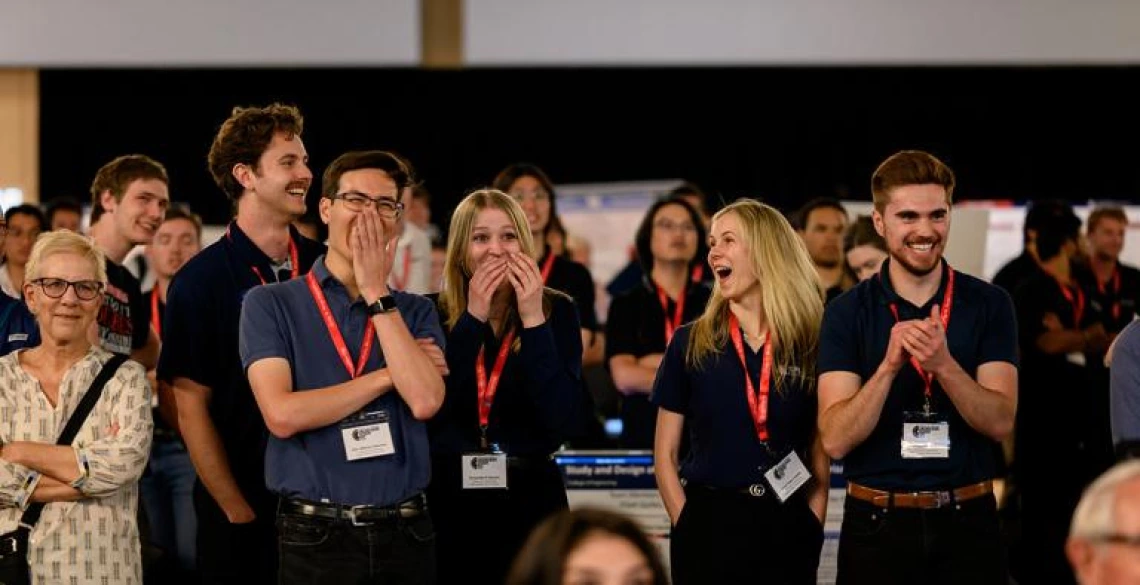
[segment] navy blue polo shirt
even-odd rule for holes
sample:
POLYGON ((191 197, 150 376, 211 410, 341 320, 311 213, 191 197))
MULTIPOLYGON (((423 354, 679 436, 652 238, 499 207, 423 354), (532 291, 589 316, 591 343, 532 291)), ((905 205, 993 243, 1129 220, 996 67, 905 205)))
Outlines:
POLYGON ((36 346, 40 344, 40 338, 38 325, 23 301, 8 296, 0 293, 0 355, 5 355, 18 349, 36 346))
MULTIPOLYGON (((416 420, 398 392, 392 390, 371 401, 362 412, 387 411, 395 454, 352 461, 347 460, 339 423, 299 433, 287 439, 269 436, 265 472, 267 488, 284 497, 351 505, 392 505, 424 491, 431 476, 426 423, 416 420)), ((337 351, 305 279, 256 288, 247 295, 241 315, 240 348, 244 368, 264 358, 280 357, 290 362, 294 391, 306 391, 343 383, 352 379, 337 351)), ((344 285, 330 274, 322 256, 312 267, 355 364, 369 318, 364 299, 350 298, 344 285)), ((413 338, 431 338, 441 347, 445 345, 434 305, 424 296, 392 291, 399 311, 413 338)), ((387 367, 388 361, 375 341, 364 369, 365 373, 387 367)))
MULTIPOLYGON (((685 360, 693 324, 689 323, 677 331, 667 348, 655 379, 651 400, 653 404, 684 416, 689 430, 690 450, 681 463, 680 476, 688 481, 720 488, 740 488, 764 482, 763 473, 794 449, 805 465, 810 467, 810 447, 816 423, 817 397, 814 391, 814 380, 807 378, 796 368, 787 372, 782 385, 776 385, 777 367, 773 367, 770 383, 768 419, 769 443, 766 449, 758 438, 746 395, 745 371, 730 340, 719 353, 708 356, 701 368, 690 368, 685 360)), ((744 348, 747 371, 757 393, 764 348, 757 352, 745 343, 744 348)))
MULTIPOLYGON (((518 323, 517 343, 506 359, 489 416, 487 435, 489 440, 510 456, 547 457, 584 427, 583 417, 593 416, 592 405, 581 378, 582 343, 579 323, 574 304, 568 296, 547 290, 550 312, 545 322, 537 327, 524 328, 518 323)), ((453 456, 478 450, 480 446, 478 395, 475 367, 480 348, 484 348, 484 365, 487 376, 492 373, 502 340, 496 338, 489 322, 482 322, 465 311, 448 334, 447 359, 450 370, 443 407, 429 425, 433 455, 453 456)))
MULTIPOLYGON (((572 298, 577 308, 580 328, 595 331, 600 330, 595 307, 595 286, 589 270, 581 264, 562 256, 555 256, 553 265, 545 285, 550 288, 564 293, 572 298)), ((537 262, 540 269, 549 259, 552 249, 547 245, 545 255, 537 262)))
MULTIPOLYGON (((168 290, 167 303, 163 324, 163 344, 157 371, 158 378, 171 383, 176 378, 186 378, 211 389, 210 415, 223 444, 234 477, 246 498, 261 496, 262 504, 274 501, 264 486, 264 461, 267 430, 256 404, 241 362, 238 348, 239 320, 242 301, 247 292, 262 283, 253 267, 267 278, 273 279, 271 259, 254 244, 235 222, 231 222, 226 235, 194 256, 177 272, 168 290)), ((325 250, 324 245, 305 238, 290 226, 291 237, 297 248, 300 274, 306 274, 313 263, 325 250)))
MULTIPOLYGON (((870 435, 845 457, 844 475, 852 482, 882 490, 925 490, 954 488, 992 478, 997 474, 999 450, 996 443, 967 424, 936 380, 932 387, 932 410, 946 417, 950 427, 950 457, 943 459, 902 459, 901 438, 904 412, 922 410, 925 384, 909 362, 895 377, 875 428, 870 435)), ((942 304, 947 283, 948 264, 943 260, 941 285, 935 295, 920 308, 897 296, 890 283, 888 258, 880 271, 881 276, 863 281, 828 305, 825 309, 818 366, 819 375, 834 371, 854 372, 864 382, 872 377, 883 361, 895 319, 889 305, 896 304, 901 320, 929 318, 933 304, 942 304)), ((1017 327, 1009 295, 1000 288, 961 272, 956 272, 949 328, 946 332, 949 351, 961 368, 975 380, 979 365, 1000 361, 1017 365, 1017 327)))
MULTIPOLYGON (((636 358, 664 352, 666 348, 665 323, 666 313, 671 321, 676 312, 676 302, 668 298, 666 309, 662 308, 655 284, 647 278, 643 278, 639 285, 616 297, 611 302, 606 323, 605 362, 608 370, 610 358, 619 355, 631 355, 636 358)), ((622 397, 622 429, 621 442, 623 447, 634 449, 653 449, 657 409, 648 400, 649 394, 634 393, 622 397)), ((704 310, 711 293, 710 287, 703 283, 688 283, 685 290, 685 303, 683 309, 682 322, 688 322, 699 317, 704 310)))

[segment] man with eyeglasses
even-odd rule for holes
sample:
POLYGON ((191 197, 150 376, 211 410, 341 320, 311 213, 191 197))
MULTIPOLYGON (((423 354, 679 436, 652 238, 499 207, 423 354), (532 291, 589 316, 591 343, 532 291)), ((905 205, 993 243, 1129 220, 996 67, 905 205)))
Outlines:
POLYGON ((107 286, 104 290, 104 301, 98 313, 98 339, 92 341, 108 351, 128 355, 147 369, 153 369, 158 361, 159 342, 150 325, 149 307, 141 290, 139 281, 122 264, 126 256, 135 246, 149 243, 153 238, 169 204, 169 180, 164 166, 145 155, 128 155, 116 158, 99 169, 91 186, 92 202, 91 237, 106 257, 107 286))
POLYGON ((199 478, 193 496, 198 522, 197 567, 205 583, 276 583, 276 497, 265 488, 264 466, 267 431, 248 384, 238 350, 238 327, 242 299, 255 286, 302 276, 326 247, 301 236, 291 224, 306 211, 305 197, 312 180, 302 136, 303 120, 297 108, 275 104, 265 107, 235 108, 213 139, 207 162, 216 184, 235 203, 236 215, 224 236, 191 259, 176 274, 168 290, 158 380, 172 386, 177 405, 179 428, 199 478))
POLYGON ((1130 460, 1118 464, 1103 474, 1085 490, 1073 517, 1065 552, 1080 585, 1108 585, 1140 583, 1140 460, 1130 460))
POLYGON ((264 476, 270 490, 281 497, 278 513, 281 584, 351 583, 422 584, 435 581, 434 530, 423 493, 431 476, 426 422, 442 406, 446 363, 441 348, 444 342, 434 304, 426 298, 388 288, 395 243, 395 224, 404 209, 399 197, 409 182, 408 170, 400 158, 383 151, 347 152, 328 165, 322 180, 321 218, 329 227, 329 250, 303 279, 257 288, 246 297, 241 314, 240 351, 254 395, 270 431, 264 476))
MULTIPOLYGON (((30 312, 22 301, 6 294, 0 294, 0 356, 5 355, 17 349, 39 345, 40 341, 38 326, 30 312)), ((4 256, 5 248, 4 241, 7 234, 7 223, 0 213, 0 261, 4 256)))

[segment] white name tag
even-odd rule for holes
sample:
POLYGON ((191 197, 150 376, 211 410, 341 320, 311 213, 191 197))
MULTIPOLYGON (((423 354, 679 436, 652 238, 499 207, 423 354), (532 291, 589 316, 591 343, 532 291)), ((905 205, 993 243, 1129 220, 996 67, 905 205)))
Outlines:
POLYGON ((388 415, 386 411, 364 413, 358 417, 342 422, 340 426, 347 460, 352 461, 375 457, 391 455, 395 452, 388 415))
POLYGON ((767 471, 764 475, 780 502, 784 502, 811 478, 811 475, 795 451, 791 451, 784 459, 767 471))
POLYGON ((1071 352, 1066 354, 1066 360, 1070 363, 1083 367, 1087 363, 1085 354, 1081 352, 1071 352))
POLYGON ((507 456, 502 453, 479 453, 461 456, 462 476, 462 489, 507 489, 507 456))
POLYGON ((925 418, 929 420, 917 420, 911 419, 903 424, 903 428, 901 444, 901 456, 905 459, 948 458, 950 449, 949 422, 936 420, 930 417, 914 417, 918 418, 925 418))

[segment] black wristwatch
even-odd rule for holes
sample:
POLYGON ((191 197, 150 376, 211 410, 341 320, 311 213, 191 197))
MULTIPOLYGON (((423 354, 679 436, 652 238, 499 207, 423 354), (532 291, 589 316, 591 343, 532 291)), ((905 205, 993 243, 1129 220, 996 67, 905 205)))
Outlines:
POLYGON ((374 315, 391 312, 397 310, 396 302, 394 297, 390 295, 386 295, 381 297, 376 301, 368 306, 367 308, 369 315, 374 315))

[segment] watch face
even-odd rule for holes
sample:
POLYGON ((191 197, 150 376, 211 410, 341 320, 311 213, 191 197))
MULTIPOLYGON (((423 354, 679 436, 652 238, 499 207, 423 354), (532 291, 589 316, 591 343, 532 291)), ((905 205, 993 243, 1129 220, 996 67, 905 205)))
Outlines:
POLYGON ((375 314, 394 311, 397 307, 394 297, 389 295, 380 298, 368 308, 371 314, 375 314))

